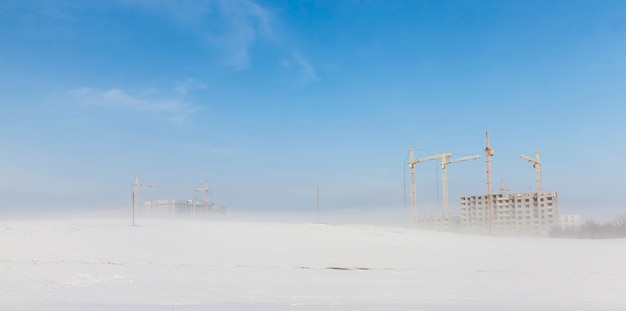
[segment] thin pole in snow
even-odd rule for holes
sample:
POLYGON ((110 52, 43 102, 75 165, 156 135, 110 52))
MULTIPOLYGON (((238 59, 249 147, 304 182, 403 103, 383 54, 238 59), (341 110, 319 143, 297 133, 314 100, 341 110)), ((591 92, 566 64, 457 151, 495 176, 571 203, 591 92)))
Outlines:
POLYGON ((133 190, 132 195, 132 225, 135 226, 135 193, 133 190))
POLYGON ((320 221, 320 194, 319 187, 317 187, 317 222, 319 225, 320 221))

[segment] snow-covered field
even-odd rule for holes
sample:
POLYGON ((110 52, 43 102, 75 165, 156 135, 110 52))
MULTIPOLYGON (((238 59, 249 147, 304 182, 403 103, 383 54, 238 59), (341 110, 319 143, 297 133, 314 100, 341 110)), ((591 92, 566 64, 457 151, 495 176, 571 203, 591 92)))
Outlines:
POLYGON ((0 310, 426 310, 626 310, 626 240, 567 240, 473 236, 422 231, 410 228, 354 225, 264 223, 196 220, 141 220, 135 228, 125 219, 75 219, 38 221, 0 221, 0 310))

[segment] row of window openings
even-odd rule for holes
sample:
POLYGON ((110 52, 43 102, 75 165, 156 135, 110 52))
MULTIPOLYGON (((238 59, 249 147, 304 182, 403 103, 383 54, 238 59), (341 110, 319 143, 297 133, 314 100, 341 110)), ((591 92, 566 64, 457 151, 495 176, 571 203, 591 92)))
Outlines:
MULTIPOLYGON (((511 203, 515 202, 515 199, 512 199, 508 200, 497 200, 498 203, 506 202, 505 203, 511 202, 511 203)), ((548 201, 552 201, 552 197, 549 197, 545 199, 548 201)), ((526 202, 530 202, 530 199, 527 198, 523 200, 526 202)), ((517 199, 518 204, 519 203, 522 202, 522 199, 517 199)), ((544 198, 540 198, 540 201, 543 202, 544 200, 544 198)), ((478 202, 483 202, 483 199, 479 199, 478 202)), ((465 198, 461 199, 464 200, 465 198)), ((486 198, 485 201, 487 201, 486 198)))
MULTIPOLYGON (((496 206, 494 207, 498 209, 515 208, 519 208, 526 207, 524 208, 529 208, 532 206, 529 204, 527 204, 523 206, 521 205, 516 206, 514 205, 504 205, 496 206)), ((472 207, 477 207, 475 206, 465 206, 463 203, 461 209, 464 209, 472 207)), ((552 203, 548 203, 547 205, 548 207, 552 207, 553 205, 552 203)), ((540 207, 546 207, 546 205, 542 204, 540 204, 540 207)), ((480 205, 478 205, 482 207, 484 206, 480 205)))
MULTIPOLYGON (((526 214, 530 214, 532 213, 537 215, 538 214, 555 214, 555 211, 551 210, 532 210, 528 209, 524 211, 522 210, 513 211, 513 210, 498 211, 494 211, 494 213, 501 214, 519 214, 517 215, 526 214)), ((488 210, 484 209, 475 210, 473 209, 462 209, 460 214, 477 214, 488 213, 488 210)))
MULTIPOLYGON (((515 219, 515 216, 504 216, 500 219, 515 219)), ((461 217, 466 219, 468 216, 469 215, 463 214, 462 213, 461 217)), ((516 218, 521 220, 524 216, 522 215, 518 215, 516 218)), ((549 214, 551 215, 547 215, 547 218, 553 218, 553 215, 549 214)), ((546 217, 546 215, 541 215, 541 219, 545 219, 546 217)), ((484 215, 481 213, 480 213, 476 216, 481 217, 484 215)), ((526 218, 527 219, 531 219, 531 216, 527 215, 526 218)), ((533 218, 535 218, 534 216, 533 218)), ((485 215, 486 217, 486 214, 485 215)))
MULTIPOLYGON (((496 208, 515 208, 516 206, 517 205, 496 205, 496 208)), ((461 206, 483 206, 483 204, 473 204, 475 205, 469 204, 461 203, 461 206)), ((552 203, 548 203, 548 205, 546 205, 542 203, 542 204, 538 205, 541 207, 549 206, 553 206, 553 204, 552 203)), ((525 204, 524 206, 528 208, 529 206, 530 208, 531 204, 525 204)), ((521 203, 519 206, 518 204, 517 207, 522 207, 521 203)), ((485 205, 486 207, 486 204, 485 205)))
MULTIPOLYGON (((481 222, 469 222, 462 225, 467 226, 473 226, 471 225, 481 226, 485 223, 481 222)), ((510 222, 497 224, 495 225, 513 225, 517 223, 514 221, 510 222)), ((531 225, 531 221, 526 221, 525 225, 531 225)), ((534 225, 538 225, 539 223, 538 221, 534 221, 532 224, 534 225)), ((517 222, 518 225, 524 225, 524 223, 522 220, 521 222, 517 222)), ((546 224, 545 221, 541 221, 541 224, 546 224)))
MULTIPOLYGON (((498 213, 505 213, 509 214, 509 213, 513 214, 516 213, 521 214, 525 213, 527 214, 531 212, 531 211, 535 213, 552 213, 555 211, 552 209, 532 209, 530 208, 513 210, 509 209, 503 211, 501 207, 499 210, 496 209, 498 213)), ((478 212, 485 211, 488 209, 484 208, 461 208, 461 212, 475 213, 478 212)))

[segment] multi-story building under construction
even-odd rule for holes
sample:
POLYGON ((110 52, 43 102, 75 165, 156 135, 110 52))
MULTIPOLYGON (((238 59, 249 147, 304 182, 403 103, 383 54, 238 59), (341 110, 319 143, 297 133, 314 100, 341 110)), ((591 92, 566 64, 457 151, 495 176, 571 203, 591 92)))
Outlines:
POLYGON ((525 193, 497 194, 492 195, 492 212, 490 216, 488 196, 473 196, 461 197, 460 206, 460 223, 462 231, 474 233, 488 233, 502 235, 548 235, 551 229, 559 226, 558 197, 557 192, 527 192, 525 193))
POLYGON ((139 213, 145 216, 158 217, 200 217, 215 213, 225 213, 225 207, 206 202, 208 201, 194 200, 167 199, 165 200, 161 200, 145 201, 139 210, 139 213))

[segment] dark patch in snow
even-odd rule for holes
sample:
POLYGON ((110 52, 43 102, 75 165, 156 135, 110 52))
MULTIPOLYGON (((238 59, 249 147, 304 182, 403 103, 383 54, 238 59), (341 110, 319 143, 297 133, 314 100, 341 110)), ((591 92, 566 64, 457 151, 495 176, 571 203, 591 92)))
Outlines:
POLYGON ((359 267, 328 267, 325 269, 332 270, 340 270, 344 271, 355 270, 360 270, 364 271, 368 270, 372 270, 371 268, 359 267))

